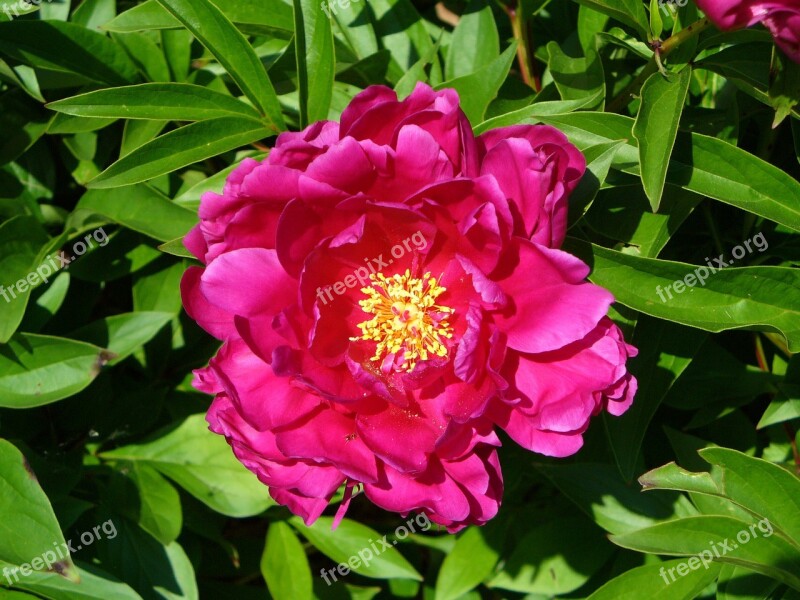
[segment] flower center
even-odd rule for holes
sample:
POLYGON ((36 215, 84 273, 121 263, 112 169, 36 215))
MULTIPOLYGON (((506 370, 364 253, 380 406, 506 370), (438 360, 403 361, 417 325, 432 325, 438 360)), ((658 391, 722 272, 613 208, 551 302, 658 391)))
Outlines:
POLYGON ((377 342, 376 352, 371 361, 381 361, 388 357, 393 358, 401 352, 402 365, 397 369, 411 372, 420 360, 425 361, 431 356, 446 357, 448 350, 442 340, 452 338, 452 328, 447 320, 453 309, 436 304, 436 299, 447 290, 428 272, 421 278, 412 278, 407 269, 404 275, 397 274, 387 279, 383 274, 371 274, 370 279, 373 284, 360 290, 369 297, 358 302, 363 311, 374 316, 358 325, 363 334, 350 340, 369 340, 377 342))

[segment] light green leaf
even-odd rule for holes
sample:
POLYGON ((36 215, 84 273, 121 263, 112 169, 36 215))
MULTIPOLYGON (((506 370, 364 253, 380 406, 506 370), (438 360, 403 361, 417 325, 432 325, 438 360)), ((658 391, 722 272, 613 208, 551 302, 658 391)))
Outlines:
POLYGON ((445 77, 449 80, 469 75, 491 64, 500 55, 500 47, 499 36, 492 9, 492 5, 481 0, 470 0, 465 9, 454 32, 449 46, 445 70, 445 77))
POLYGON ((688 66, 679 73, 666 77, 659 73, 655 73, 649 77, 642 88, 640 107, 633 129, 633 134, 639 143, 639 148, 642 182, 654 212, 658 212, 665 183, 671 155, 674 147, 680 121, 692 76, 692 68, 688 66))
POLYGON ((0 303, 0 343, 6 343, 17 329, 23 319, 30 295, 30 283, 27 278, 39 265, 40 252, 50 239, 34 217, 20 216, 8 220, 0 225, 0 295, 2 299, 0 303), (17 282, 23 282, 20 286, 17 282))
POLYGON ((443 83, 435 87, 435 89, 454 88, 459 94, 461 101, 461 106, 471 123, 479 123, 483 121, 488 106, 497 95, 503 82, 506 78, 516 53, 516 41, 490 64, 469 75, 460 77, 443 83))
POLYGON ((135 590, 146 598, 173 600, 197 600, 199 596, 194 568, 182 547, 176 542, 164 545, 135 524, 125 519, 115 519, 115 525, 119 535, 103 539, 98 548, 98 553, 103 565, 123 580, 130 581, 135 590))
POLYGON ((436 582, 436 591, 435 600, 454 600, 473 589, 491 574, 499 558, 500 552, 487 541, 484 528, 470 527, 459 537, 453 549, 446 555, 439 572, 436 582))
POLYGON ((237 460, 223 437, 209 431, 203 415, 193 415, 184 420, 176 427, 148 443, 130 445, 101 454, 104 460, 122 460, 142 463, 153 467, 174 481, 199 500, 217 512, 233 517, 245 517, 259 514, 274 503, 270 497, 265 486, 237 460))
POLYGON ((115 188, 147 181, 156 177, 259 140, 271 134, 259 121, 238 117, 222 117, 205 121, 200 121, 172 131, 145 144, 119 160, 90 182, 88 187, 96 189, 115 188))
MULTIPOLYGON (((672 154, 666 182, 715 199, 782 224, 795 231, 800 231, 800 208, 792 199, 800 197, 800 183, 782 170, 726 142, 701 134, 680 132, 672 154)), ((640 174, 638 152, 632 134, 633 119, 620 115, 605 113, 576 112, 565 115, 539 116, 538 120, 555 126, 563 131, 581 149, 605 142, 627 139, 629 143, 621 148, 613 165, 622 171, 636 175, 640 174)))
POLYGON ((378 532, 360 523, 344 518, 336 529, 332 530, 333 518, 321 517, 311 526, 307 526, 296 516, 289 521, 312 545, 329 558, 338 563, 348 564, 352 557, 359 558, 358 562, 353 561, 348 568, 362 576, 381 579, 411 579, 421 581, 422 577, 394 546, 397 541, 389 542, 390 548, 385 548, 378 542, 382 537, 378 532))
POLYGON ((691 569, 686 565, 686 575, 680 575, 676 572, 679 565, 685 564, 686 560, 673 560, 660 563, 638 567, 630 570, 608 582, 590 596, 587 600, 639 600, 644 597, 654 600, 693 600, 710 584, 715 580, 720 570, 720 565, 710 563, 707 568, 691 569))
POLYGON ((52 110, 76 116, 114 118, 183 121, 197 121, 228 116, 250 117, 257 120, 259 115, 252 107, 232 97, 216 92, 205 87, 182 83, 149 83, 138 85, 104 89, 83 94, 48 104, 47 107, 52 110))
POLYGON ((135 312, 112 316, 92 323, 72 333, 71 337, 106 349, 115 356, 107 364, 112 365, 118 364, 153 338, 173 317, 172 313, 158 312, 135 312))
POLYGON ((575 0, 579 3, 611 17, 635 29, 644 41, 649 38, 649 20, 643 4, 640 0, 575 0))
MULTIPOLYGON (((290 35, 293 30, 291 5, 281 0, 217 0, 213 3, 242 31, 257 34, 290 35)), ((107 30, 120 32, 154 30, 167 30, 181 27, 180 22, 176 19, 155 0, 148 0, 122 13, 103 27, 107 30)))
MULTIPOLYGON (((74 570, 80 580, 79 584, 54 573, 43 573, 35 571, 29 576, 20 578, 19 583, 15 583, 15 587, 34 593, 39 597, 55 600, 142 600, 142 597, 126 584, 120 582, 114 577, 92 565, 78 562, 74 570)), ((9 566, 0 560, 0 569, 9 566)))
POLYGON ((281 108, 274 88, 261 62, 243 34, 239 32, 222 11, 208 0, 159 0, 159 3, 184 25, 218 60, 245 94, 259 111, 270 120, 273 133, 277 133, 286 129, 281 108))
POLYGON ((182 509, 179 495, 176 489, 156 470, 146 465, 134 463, 128 474, 138 490, 139 508, 139 525, 164 545, 169 545, 177 539, 182 529, 182 509))
POLYGON ((689 516, 697 513, 682 496, 675 494, 643 495, 637 486, 625 482, 621 477, 619 472, 614 466, 600 463, 536 465, 537 470, 541 471, 568 499, 572 501, 598 525, 609 533, 620 534, 653 525, 660 521, 677 516, 689 516))
POLYGON ((90 344, 62 338, 29 334, 18 334, 6 345, 0 348, 0 406, 12 408, 28 408, 45 405, 71 396, 86 388, 96 377, 109 357, 104 350, 90 344))
MULTIPOLYGON (((53 572, 76 583, 80 579, 65 545, 65 540, 51 505, 26 459, 16 447, 6 440, 0 438, 0 512, 4 517, 0 522, 0 560, 15 565, 28 565, 38 572, 53 572), (34 564, 35 558, 39 564, 34 564)), ((25 571, 17 574, 12 566, 11 578, 20 577, 25 580, 25 571)))
POLYGON ((275 521, 269 527, 265 548, 261 560, 261 570, 272 598, 288 598, 300 600, 309 600, 313 599, 312 586, 312 575, 307 556, 302 544, 290 526, 283 521, 275 521))
POLYGON ((794 419, 800 418, 800 385, 794 384, 778 384, 778 393, 767 408, 761 418, 757 426, 760 429, 771 425, 788 421, 794 419))
POLYGON ((543 594, 550 597, 571 592, 581 587, 606 561, 613 551, 599 529, 583 518, 560 518, 534 528, 522 538, 507 561, 503 570, 486 584, 490 587, 525 593, 543 594))
POLYGON ((539 121, 539 117, 550 115, 560 115, 595 106, 602 100, 602 91, 599 90, 593 95, 573 100, 560 100, 536 102, 517 110, 487 120, 475 126, 473 131, 478 135, 492 129, 516 125, 524 123, 534 123, 539 121))
POLYGON ((597 98, 596 104, 588 106, 603 106, 605 95, 605 75, 600 55, 594 47, 590 46, 585 49, 586 57, 582 58, 574 58, 566 54, 556 42, 550 42, 547 46, 549 57, 548 65, 554 82, 563 100, 576 100, 588 97, 597 98))
MULTIPOLYGON (((426 28, 422 18, 409 0, 369 0, 369 8, 373 15, 375 29, 383 47, 391 52, 393 59, 389 77, 392 82, 397 82, 413 65, 426 56, 434 44, 430 34, 426 28)), ((431 69, 431 80, 435 83, 441 83, 441 68, 436 59, 431 69)))
POLYGON ((762 267, 728 268, 712 273, 710 267, 637 257, 594 245, 594 270, 590 277, 593 282, 610 290, 620 303, 649 315, 713 332, 737 329, 776 331, 784 335, 792 352, 800 351, 800 272, 794 269, 779 267, 762 267), (674 282, 684 280, 682 293, 674 289, 674 282), (685 284, 688 275, 695 284, 693 288, 685 284), (705 286, 700 285, 699 278, 706 274, 705 286))
POLYGON ((300 125, 303 129, 308 123, 327 119, 331 104, 336 66, 331 22, 331 18, 323 12, 322 5, 316 0, 293 0, 295 28, 295 49, 297 61, 300 101, 300 125))
POLYGON ((104 218, 149 236, 160 241, 166 241, 182 237, 197 223, 196 214, 174 203, 150 186, 139 184, 108 190, 89 190, 80 200, 73 215, 76 218, 88 213, 100 215, 104 218))
POLYGON ((702 552, 711 561, 735 564, 769 576, 800 589, 800 552, 781 536, 764 534, 755 524, 755 519, 751 523, 724 516, 697 516, 671 521, 626 534, 610 537, 613 542, 623 547, 641 552, 669 555, 698 555, 702 552))

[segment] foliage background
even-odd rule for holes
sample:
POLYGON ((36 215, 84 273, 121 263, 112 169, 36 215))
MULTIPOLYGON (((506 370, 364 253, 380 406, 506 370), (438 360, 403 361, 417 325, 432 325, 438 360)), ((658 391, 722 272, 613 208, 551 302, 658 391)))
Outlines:
POLYGON ((796 431, 800 418, 800 242, 800 112, 800 69, 775 51, 767 31, 678 33, 701 17, 694 5, 646 5, 639 0, 522 0, 514 7, 486 3, 368 0, 335 6, 330 19, 313 0, 96 0, 43 2, 38 6, 1 0, 0 27, 0 284, 8 288, 52 255, 102 226, 111 240, 80 257, 52 281, 0 307, 0 567, 19 565, 111 518, 119 534, 81 549, 64 566, 66 576, 38 572, 15 583, 0 577, 0 599, 53 598, 436 598, 691 598, 748 599, 800 597, 800 489, 796 431), (569 460, 552 461, 506 444, 500 451, 507 489, 500 517, 454 536, 435 531, 412 535, 330 588, 318 575, 406 521, 356 498, 342 527, 331 533, 327 517, 309 529, 290 516, 234 458, 223 440, 207 431, 202 414, 210 400, 190 387, 191 370, 205 364, 217 347, 181 310, 178 281, 191 261, 179 239, 194 225, 201 193, 219 189, 232 166, 245 156, 264 156, 278 132, 325 118, 337 119, 352 96, 371 83, 385 83, 406 96, 420 80, 457 89, 476 131, 517 123, 547 122, 563 130, 588 155, 589 173, 572 199, 570 248, 594 265, 592 280, 611 289, 619 301, 612 315, 641 352, 631 365, 641 384, 635 405, 622 419, 595 419, 582 452, 569 460), (666 586, 658 571, 670 557, 692 555, 764 518, 775 527, 775 536, 763 536, 666 586), (770 246, 670 302, 659 301, 656 291, 761 232, 770 246), (642 494, 638 477, 673 460, 698 476, 667 466, 641 479, 653 490, 642 494), (656 61, 651 40, 666 40, 656 61))

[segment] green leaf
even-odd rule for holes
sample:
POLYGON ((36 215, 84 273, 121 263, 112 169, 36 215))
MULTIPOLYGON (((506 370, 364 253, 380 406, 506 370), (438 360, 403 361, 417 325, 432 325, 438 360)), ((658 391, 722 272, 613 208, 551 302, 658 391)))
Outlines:
POLYGON ((184 420, 176 427, 148 443, 130 445, 101 454, 101 458, 108 460, 122 460, 142 463, 153 467, 174 481, 199 500, 217 512, 233 517, 245 517, 259 514, 274 503, 270 497, 265 486, 237 460, 223 437, 209 431, 203 415, 193 415, 184 420))
MULTIPOLYGON (((800 207, 791 199, 800 197, 800 183, 782 170, 724 141, 696 133, 680 132, 672 154, 666 182, 715 199, 782 224, 795 231, 800 231, 800 207)), ((565 115, 545 115, 537 117, 539 121, 553 125, 560 129, 581 149, 610 141, 625 139, 629 142, 618 151, 614 165, 622 171, 636 175, 640 174, 638 152, 632 134, 633 119, 619 115, 607 113, 576 112, 565 115)))
POLYGON ((469 527, 459 538, 452 550, 446 555, 439 572, 436 582, 436 593, 435 600, 454 600, 473 589, 491 574, 499 558, 500 552, 487 541, 484 528, 469 527))
POLYGON ((614 550, 607 543, 601 531, 583 518, 560 518, 534 528, 522 538, 507 561, 503 570, 486 584, 490 587, 525 593, 542 594, 550 597, 571 592, 581 587, 606 561, 614 550))
POLYGON ((370 18, 367 17, 367 10, 358 3, 351 1, 342 3, 341 7, 337 2, 330 2, 326 5, 331 12, 342 35, 358 59, 362 60, 374 55, 380 51, 374 27, 370 18))
POLYGON ((763 414, 757 426, 759 429, 794 419, 800 418, 800 385, 794 384, 788 384, 784 385, 778 384, 779 393, 772 401, 763 414))
POLYGON ((800 551, 800 479, 788 471, 768 461, 751 457, 732 449, 711 447, 700 450, 701 457, 719 469, 712 469, 712 476, 721 494, 754 513, 768 520, 775 528, 784 532, 800 551))
MULTIPOLYGON (((158 261, 152 264, 151 268, 137 272, 133 276, 133 304, 135 312, 150 311, 169 314, 174 320, 183 309, 181 297, 180 284, 187 265, 182 261, 174 261, 165 256, 158 261)), ((173 333, 177 333, 178 327, 177 322, 173 329, 173 333)))
POLYGON ((566 54, 556 42, 550 42, 547 46, 549 57, 548 65, 554 82, 563 100, 576 100, 588 97, 597 98, 595 104, 588 106, 603 106, 605 95, 605 78, 603 66, 599 53, 591 46, 585 50, 586 58, 574 58, 566 54))
POLYGON ((487 120, 475 126, 474 131, 476 135, 492 129, 527 123, 535 123, 539 121, 539 117, 550 115, 560 115, 597 105, 602 99, 602 92, 598 90, 595 95, 580 98, 573 100, 562 100, 535 102, 522 108, 487 120))
POLYGON ((145 34, 135 32, 124 34, 116 33, 112 34, 112 39, 124 48, 145 80, 153 82, 169 82, 172 77, 163 52, 157 44, 145 34))
POLYGON ((295 43, 300 99, 300 125, 303 129, 308 123, 327 119, 331 105, 334 77, 336 68, 331 20, 323 11, 322 6, 317 0, 293 0, 295 27, 295 43))
MULTIPOLYGON (((598 191, 598 199, 586 215, 585 220, 594 231, 626 245, 626 252, 637 250, 640 256, 656 258, 686 219, 703 199, 697 194, 670 184, 664 188, 660 213, 654 213, 641 186, 627 187, 623 195, 616 187, 598 191)), ((579 204, 580 193, 584 185, 583 181, 570 198, 570 210, 574 204, 579 204)), ((596 147, 591 147, 585 152, 588 158, 596 147)), ((612 161, 616 156, 616 150, 614 156, 610 157, 612 161)), ((587 167, 593 169, 592 162, 587 167)))
POLYGON ((639 0, 575 0, 579 3, 611 17, 622 23, 631 27, 637 31, 643 40, 648 39, 649 33, 649 19, 644 8, 644 4, 639 0))
POLYGON ((635 402, 625 414, 616 418, 604 417, 610 444, 623 477, 628 481, 634 477, 638 458, 651 421, 671 386, 681 375, 700 348, 707 337, 705 333, 676 325, 665 321, 643 317, 638 320, 633 344, 640 352, 630 371, 637 377, 639 384, 635 402))
POLYGON ((49 571, 75 582, 80 580, 66 547, 64 538, 50 503, 24 456, 15 446, 6 440, 0 438, 0 512, 4 517, 0 523, 0 560, 16 565, 30 566, 18 574, 12 569, 12 578, 21 576, 23 581, 31 568, 39 572, 49 571))
POLYGON ((771 595, 780 584, 772 579, 756 574, 746 568, 725 564, 720 570, 717 588, 717 600, 762 600, 766 598, 779 597, 771 595))
POLYGON ((116 162, 91 181, 88 187, 96 189, 113 188, 144 182, 159 176, 259 140, 270 135, 263 125, 254 120, 238 117, 223 117, 194 123, 167 133, 138 148, 116 162))
POLYGON ((260 60, 246 39, 217 7, 208 0, 159 0, 159 3, 184 25, 219 61, 239 87, 259 111, 270 120, 273 134, 285 130, 281 107, 274 88, 260 60))
POLYGON ((62 338, 29 334, 18 334, 6 346, 0 346, 0 406, 12 408, 28 408, 45 405, 71 396, 86 388, 96 377, 109 357, 104 350, 90 344, 62 338))
POLYGON ((164 545, 169 545, 177 539, 182 529, 182 509, 179 495, 176 489, 156 470, 146 465, 134 463, 128 474, 138 490, 139 504, 139 525, 164 545))
POLYGON ((564 495, 573 502, 599 526, 608 532, 614 534, 622 534, 655 524, 660 521, 677 516, 688 516, 696 513, 682 496, 676 494, 671 497, 664 494, 654 495, 643 495, 638 488, 625 482, 621 477, 618 470, 611 465, 596 463, 580 464, 536 465, 537 470, 541 471, 564 495))
POLYGON ((590 277, 593 282, 610 290, 621 304, 652 316, 713 332, 737 329, 776 331, 784 335, 792 352, 800 351, 800 272, 794 269, 775 267, 726 268, 713 273, 709 267, 637 257, 594 245, 594 269, 590 277), (685 280, 690 275, 695 282, 694 288, 683 283, 683 293, 678 293, 672 287, 676 281, 685 280), (708 276, 703 287, 698 280, 704 274, 708 276))
POLYGON ((261 570, 272 598, 290 598, 300 600, 309 600, 313 599, 312 586, 312 575, 308 560, 302 544, 290 526, 283 521, 275 521, 269 527, 265 548, 261 560, 261 570))
POLYGON ((167 254, 178 257, 182 257, 194 259, 194 255, 188 250, 184 244, 182 236, 180 237, 165 243, 158 246, 159 250, 167 254))
POLYGON ((52 110, 76 116, 114 118, 183 121, 198 121, 228 116, 242 116, 258 119, 259 115, 252 107, 232 97, 216 92, 205 87, 182 83, 149 83, 138 85, 105 89, 91 92, 51 103, 46 106, 52 110))
POLYGON ((499 36, 492 9, 492 5, 481 0, 470 0, 465 9, 453 33, 448 50, 445 71, 445 77, 449 80, 472 74, 489 65, 498 58, 500 51, 499 36))
POLYGON ((179 600, 197 600, 199 596, 194 568, 182 547, 176 542, 164 545, 135 524, 123 518, 114 521, 119 533, 112 538, 103 539, 98 546, 98 553, 104 567, 125 581, 130 581, 135 590, 145 598, 179 600))
POLYGON ((569 198, 569 222, 574 224, 584 215, 591 205, 605 182, 614 159, 618 151, 625 142, 620 141, 601 144, 588 148, 584 153, 587 163, 586 171, 578 186, 569 198))
POLYGON ((10 23, 0 23, 0 51, 33 67, 55 70, 79 75, 88 80, 113 85, 123 85, 136 82, 136 68, 121 47, 102 34, 87 29, 77 24, 64 22, 27 20, 10 23))
POLYGON ((800 586, 800 552, 782 537, 762 532, 755 524, 724 516, 696 516, 671 521, 626 534, 610 537, 613 542, 623 547, 641 552, 670 555, 703 555, 710 561, 739 565, 774 578, 794 587, 800 586))
POLYGON ((639 600, 644 597, 654 600, 694 600, 709 585, 715 580, 720 570, 720 565, 710 564, 707 568, 697 569, 690 569, 686 566, 687 573, 680 577, 676 572, 678 566, 686 563, 686 560, 673 560, 660 563, 642 566, 630 570, 608 582, 590 596, 587 600, 639 600), (670 568, 675 579, 671 580, 670 568))
POLYGON ((40 252, 50 239, 34 217, 20 216, 8 220, 0 225, 0 294, 2 298, 0 314, 0 344, 8 341, 22 322, 31 292, 28 275, 34 273, 39 264, 40 252))
POLYGON ((82 213, 96 214, 160 241, 166 241, 183 237, 197 222, 196 214, 174 203, 150 186, 140 184, 109 190, 89 190, 80 200, 73 215, 78 216, 82 213))
POLYGON ((681 116, 685 105, 693 70, 688 66, 679 73, 666 78, 660 73, 655 73, 649 77, 642 88, 640 107, 633 129, 633 134, 639 143, 639 150, 642 182, 654 212, 658 212, 664 188, 671 155, 674 147, 681 116))
MULTIPOLYGON (((359 559, 349 563, 348 569, 362 576, 381 579, 411 579, 421 581, 422 577, 394 546, 396 541, 390 543, 390 547, 386 548, 379 543, 382 537, 378 532, 360 523, 344 518, 336 529, 332 530, 333 518, 321 517, 311 526, 307 526, 296 516, 289 521, 313 546, 336 563, 347 565, 351 558, 359 559)), ((408 530, 414 525, 412 520, 410 525, 405 526, 408 530)))
POLYGON ((435 87, 435 89, 454 88, 459 94, 461 101, 461 108, 465 112, 471 123, 479 123, 483 121, 488 106, 497 95, 503 82, 506 78, 516 53, 516 42, 513 42, 505 52, 485 67, 469 75, 457 78, 443 83, 435 87))
MULTIPOLYGON (((291 5, 281 0, 217 0, 213 3, 242 31, 254 33, 269 33, 273 35, 289 35, 293 30, 291 5)), ((181 27, 180 23, 155 0, 148 0, 122 13, 114 19, 104 25, 104 30, 120 32, 173 29, 181 27)))
POLYGON ((113 359, 109 361, 109 365, 118 364, 153 338, 173 317, 172 313, 158 312, 136 312, 112 316, 95 322, 72 333, 71 337, 106 349, 114 355, 113 359))
MULTIPOLYGON (((426 56, 434 44, 430 34, 426 28, 422 18, 409 0, 369 0, 369 8, 373 14, 375 29, 383 47, 391 51, 393 62, 390 72, 391 81, 395 82, 399 80, 405 72, 421 59, 426 56)), ((432 66, 431 77, 436 84, 441 82, 441 70, 437 60, 432 66)))
MULTIPOLYGON (((142 597, 126 584, 120 582, 112 576, 94 566, 78 562, 74 570, 80 580, 80 584, 53 573, 43 573, 35 571, 29 576, 20 578, 19 583, 15 583, 15 587, 35 593, 37 597, 42 597, 51 600, 107 600, 111 598, 115 600, 142 600, 142 597)), ((10 566, 0 561, 0 569, 10 566)))

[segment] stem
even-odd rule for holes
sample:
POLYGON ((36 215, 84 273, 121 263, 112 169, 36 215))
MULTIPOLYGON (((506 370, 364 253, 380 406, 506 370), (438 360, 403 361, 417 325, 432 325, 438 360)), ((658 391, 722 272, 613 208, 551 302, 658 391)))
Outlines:
POLYGON ((645 81, 654 73, 659 70, 659 62, 682 44, 696 37, 712 24, 706 17, 689 25, 663 42, 654 41, 655 55, 640 73, 607 107, 607 112, 619 112, 629 104, 632 99, 638 95, 645 81))
POLYGON ((517 56, 523 81, 529 86, 533 88, 537 93, 541 91, 541 82, 534 70, 530 55, 529 44, 528 24, 520 15, 518 8, 507 7, 506 11, 510 19, 514 38, 518 41, 517 50, 517 56))
POLYGON ((662 57, 667 55, 682 44, 689 40, 698 36, 701 32, 705 30, 711 25, 711 21, 706 18, 702 18, 683 29, 670 37, 661 44, 659 50, 662 57))

